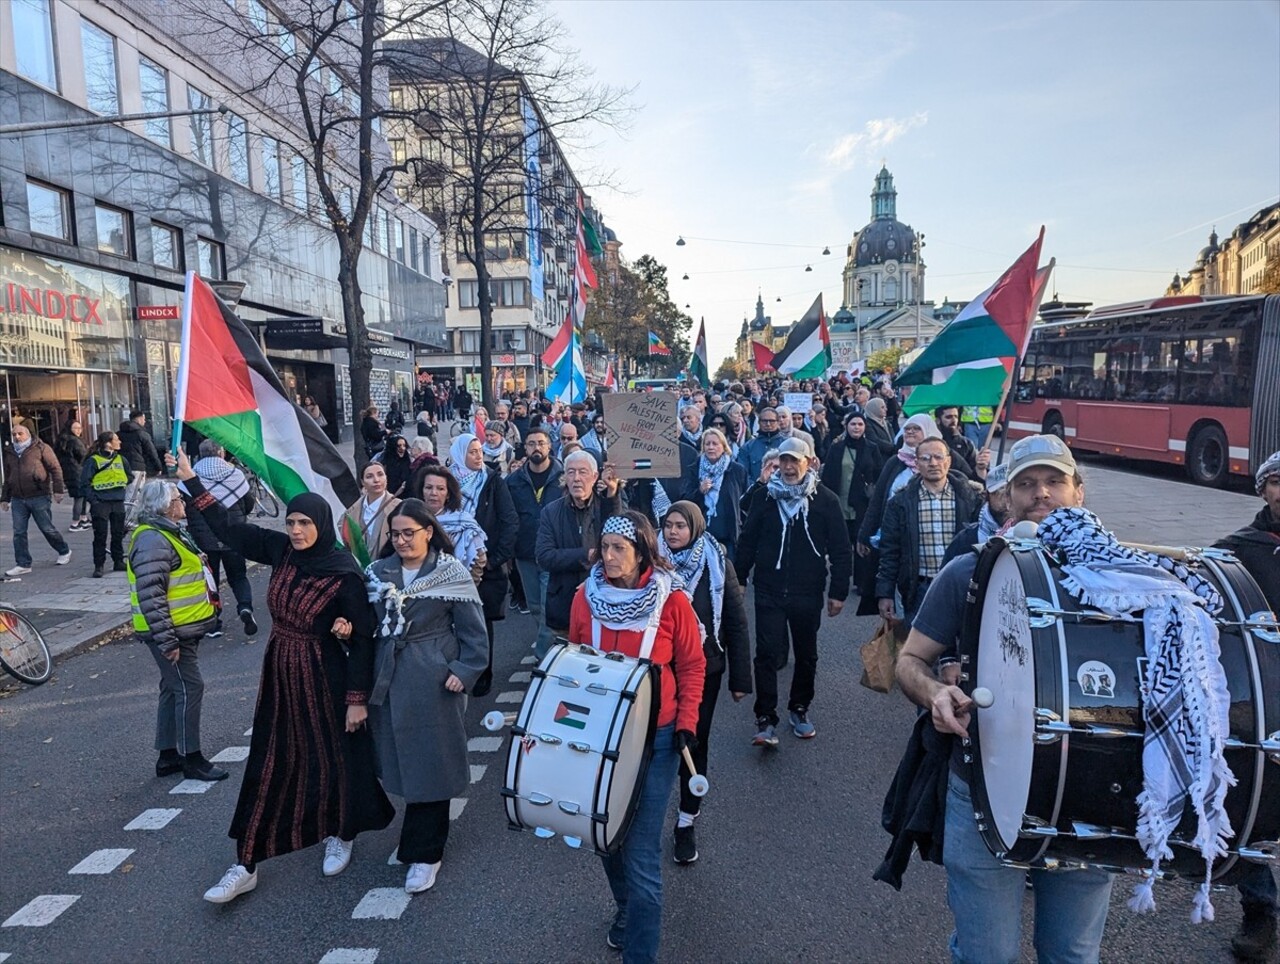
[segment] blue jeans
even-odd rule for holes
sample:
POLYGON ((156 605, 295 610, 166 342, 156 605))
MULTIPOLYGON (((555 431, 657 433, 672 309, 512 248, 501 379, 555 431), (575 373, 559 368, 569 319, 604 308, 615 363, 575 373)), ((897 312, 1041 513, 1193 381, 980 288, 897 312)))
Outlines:
POLYGON ((609 935, 623 947, 622 961, 626 964, 657 961, 661 935, 662 895, 661 863, 662 833, 671 794, 677 777, 678 754, 674 747, 674 724, 657 729, 653 755, 632 822, 622 846, 616 854, 601 859, 618 909, 609 935))
MULTIPOLYGON (((954 964, 994 964, 1020 960, 1021 912, 1028 872, 1005 865, 990 852, 978 831, 967 783, 951 773, 947 800, 944 851, 949 903, 956 925, 949 944, 954 964)), ((1030 871, 1035 901, 1035 947, 1039 964, 1097 963, 1109 905, 1113 875, 1094 870, 1030 871)))
POLYGON ((962 426, 964 436, 974 443, 975 447, 980 451, 986 443, 990 426, 969 422, 964 422, 962 426))
POLYGON ((1248 869, 1238 885, 1242 907, 1249 909, 1261 910, 1274 916, 1277 910, 1277 888, 1271 867, 1266 864, 1255 864, 1248 869))
POLYGON ((534 646, 535 655, 540 659, 546 654, 552 643, 553 635, 547 627, 545 619, 545 599, 549 578, 549 574, 539 568, 533 560, 516 559, 516 563, 525 594, 526 603, 537 621, 538 631, 534 646))
POLYGON ((69 550, 67 542, 53 523, 51 515, 51 496, 46 495, 27 498, 12 498, 11 505, 13 520, 13 542, 16 565, 29 568, 33 563, 28 540, 28 521, 34 519, 37 527, 52 548, 60 555, 66 554, 69 550))

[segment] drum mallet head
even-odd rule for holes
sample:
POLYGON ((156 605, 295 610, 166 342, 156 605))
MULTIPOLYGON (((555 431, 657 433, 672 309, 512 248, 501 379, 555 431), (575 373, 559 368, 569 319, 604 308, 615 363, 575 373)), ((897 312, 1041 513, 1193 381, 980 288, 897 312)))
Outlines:
POLYGON ((491 732, 497 732, 501 730, 506 726, 515 722, 517 714, 513 713, 504 713, 497 710, 493 710, 486 714, 482 719, 482 724, 485 729, 491 732))
POLYGON ((971 698, 976 705, 980 708, 986 709, 992 706, 994 702, 994 694, 989 688, 983 687, 976 687, 971 694, 971 698))
POLYGON ((687 784, 690 791, 695 797, 703 797, 709 792, 709 782, 705 776, 698 774, 691 754, 688 747, 684 747, 681 752, 684 760, 691 774, 687 784))

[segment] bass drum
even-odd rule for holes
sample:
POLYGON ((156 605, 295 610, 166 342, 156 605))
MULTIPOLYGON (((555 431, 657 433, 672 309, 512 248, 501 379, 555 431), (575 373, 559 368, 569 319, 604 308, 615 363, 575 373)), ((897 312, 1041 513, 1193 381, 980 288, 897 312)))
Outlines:
MULTIPOLYGON (((960 651, 963 690, 968 694, 981 685, 992 692, 994 704, 974 711, 965 758, 972 766, 971 789, 979 831, 995 856, 1015 864, 1052 865, 1054 860, 1118 870, 1141 870, 1151 866, 1135 838, 1143 776, 1142 757, 1144 729, 1140 680, 1146 679, 1142 620, 1113 620, 1077 602, 1062 585, 1062 572, 1037 540, 996 539, 981 553, 971 585, 960 651)), ((1224 600, 1224 611, 1217 616, 1222 662, 1230 695, 1229 736, 1224 756, 1237 781, 1224 803, 1235 835, 1228 854, 1214 863, 1213 880, 1229 883, 1272 850, 1280 830, 1280 636, 1263 594, 1243 566, 1229 552, 1196 549, 1188 565, 1214 585, 1224 600)), ((1189 844, 1196 830, 1190 805, 1169 841, 1174 858, 1162 861, 1161 869, 1177 876, 1204 877, 1204 860, 1189 844)))
POLYGON ((554 645, 531 675, 532 681, 512 730, 503 795, 511 829, 529 830, 542 837, 560 836, 573 847, 588 845, 602 855, 614 854, 621 845, 637 805, 651 756, 659 705, 659 674, 652 663, 614 652, 604 654, 588 646, 566 643, 554 645))

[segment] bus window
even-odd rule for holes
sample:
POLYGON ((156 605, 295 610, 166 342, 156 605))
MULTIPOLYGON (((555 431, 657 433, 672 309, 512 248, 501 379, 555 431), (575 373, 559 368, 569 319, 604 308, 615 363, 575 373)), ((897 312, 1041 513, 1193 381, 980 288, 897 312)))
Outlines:
POLYGON ((1184 350, 1184 363, 1181 370, 1179 401, 1202 405, 1225 405, 1238 404, 1237 337, 1232 335, 1187 339, 1184 350))

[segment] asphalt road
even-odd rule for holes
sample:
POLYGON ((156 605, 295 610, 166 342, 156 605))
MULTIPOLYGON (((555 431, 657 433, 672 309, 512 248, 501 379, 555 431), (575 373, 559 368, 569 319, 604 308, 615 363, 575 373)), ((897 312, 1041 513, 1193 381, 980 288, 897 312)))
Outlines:
MULTIPOLYGON (((200 899, 234 859, 226 834, 243 764, 227 762, 233 777, 198 794, 172 794, 179 778, 154 779, 152 741, 157 671, 145 648, 119 641, 60 663, 54 680, 42 688, 12 690, 0 702, 0 846, 0 960, 58 962, 373 960, 388 961, 609 961, 617 958, 603 946, 613 907, 598 859, 508 829, 499 795, 506 750, 474 750, 474 782, 455 822, 436 889, 392 907, 388 920, 352 917, 376 889, 400 890, 404 868, 388 866, 400 825, 359 838, 351 866, 341 877, 323 879, 315 848, 262 864, 258 891, 220 908, 200 899), (44 926, 13 926, 12 919, 42 895, 67 908, 44 926), (159 830, 129 830, 124 827, 149 810, 180 810, 159 830), (131 852, 100 857, 105 874, 68 873, 92 854, 112 849, 131 852)), ((914 861, 900 893, 870 879, 889 841, 879 824, 881 803, 915 714, 901 694, 882 695, 860 688, 857 646, 874 631, 874 621, 849 614, 822 623, 815 740, 801 743, 786 733, 776 753, 753 749, 751 705, 722 698, 711 747, 710 792, 697 825, 701 860, 686 868, 665 862, 666 905, 662 954, 667 961, 944 961, 951 923, 942 868, 914 861)), ((1253 510, 1251 498, 1094 469, 1089 501, 1125 539, 1199 542, 1241 524, 1253 510)), ((1176 883, 1157 888, 1158 912, 1138 918, 1123 907, 1129 886, 1117 883, 1103 960, 1134 962, 1223 961, 1240 912, 1232 892, 1217 894, 1218 921, 1196 927, 1188 923, 1190 887, 1176 883)), ((205 753, 246 746, 268 621, 255 642, 235 633, 203 643, 205 753)), ((498 627, 495 690, 468 710, 470 732, 485 738, 479 718, 526 684, 501 682, 522 671, 533 633, 533 618, 513 613, 498 627)), ((266 573, 253 575, 256 595, 262 599, 266 573)))

